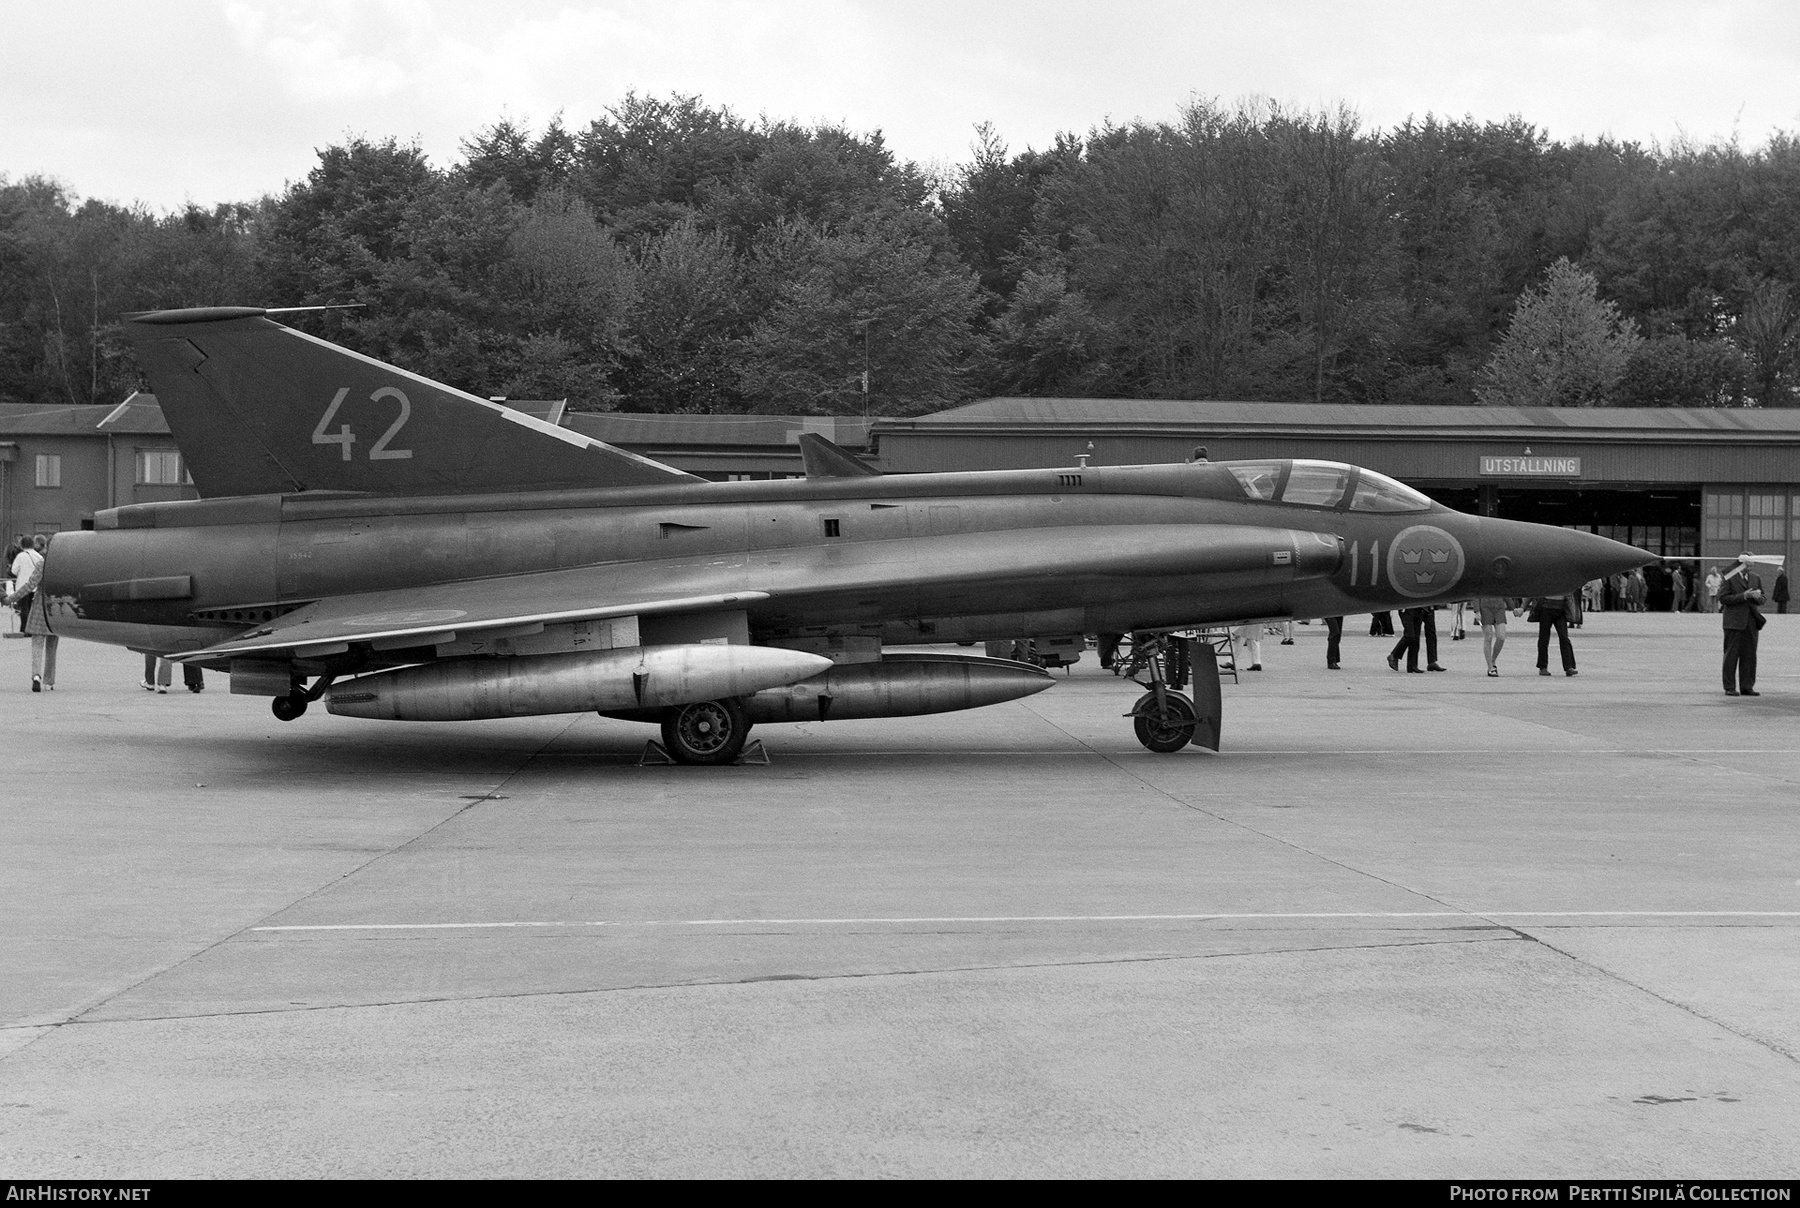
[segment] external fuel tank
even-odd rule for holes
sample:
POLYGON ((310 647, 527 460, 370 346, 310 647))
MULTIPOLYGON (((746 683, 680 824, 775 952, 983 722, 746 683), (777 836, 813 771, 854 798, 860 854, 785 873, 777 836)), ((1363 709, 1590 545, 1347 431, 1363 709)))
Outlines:
POLYGON ((752 694, 819 674, 832 665, 826 657, 802 652, 761 646, 692 644, 504 658, 455 658, 362 676, 332 685, 325 698, 328 711, 337 715, 390 720, 423 721, 472 720, 563 713, 659 707, 752 694))

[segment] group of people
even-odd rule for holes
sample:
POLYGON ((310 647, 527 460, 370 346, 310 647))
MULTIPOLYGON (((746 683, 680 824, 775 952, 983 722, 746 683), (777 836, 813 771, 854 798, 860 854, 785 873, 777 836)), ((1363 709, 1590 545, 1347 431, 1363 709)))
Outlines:
MULTIPOLYGON (((1438 662, 1438 634, 1434 606, 1425 606, 1401 610, 1402 635, 1387 657, 1389 667, 1397 672, 1404 657, 1406 673, 1442 672, 1447 669, 1438 662), (1422 646, 1427 666, 1418 666, 1422 646)), ((1539 625, 1538 674, 1549 677, 1549 638, 1555 632, 1565 676, 1575 677, 1578 672, 1568 629, 1571 622, 1579 626, 1580 604, 1570 596, 1540 597, 1531 602, 1529 620, 1539 625)), ((1528 607, 1523 599, 1481 596, 1471 603, 1482 633, 1487 676, 1499 677, 1498 657, 1505 644, 1507 615, 1522 616, 1528 607)), ((1370 634, 1380 636, 1392 635, 1392 624, 1386 613, 1375 614, 1370 634)), ((1471 602, 1457 603, 1452 632, 1453 641, 1464 637, 1463 616, 1471 602)), ((1327 669, 1338 669, 1335 640, 1328 645, 1327 669)))
MULTIPOLYGON (((1724 606, 1722 595, 1725 579, 1732 569, 1713 567, 1701 578, 1698 568, 1691 572, 1679 563, 1666 571, 1667 601, 1658 598, 1657 607, 1676 612, 1719 612, 1724 606)), ((1642 567, 1588 583, 1581 592, 1583 606, 1591 612, 1608 608, 1619 611, 1642 612, 1649 610, 1652 588, 1642 567)), ((1775 604, 1777 612, 1784 613, 1790 600, 1789 580, 1784 569, 1777 572, 1767 601, 1775 604)))
MULTIPOLYGON (((140 687, 147 691, 166 694, 172 682, 172 665, 170 661, 148 653, 144 657, 144 677, 140 687)), ((197 666, 184 663, 182 667, 184 687, 190 692, 197 693, 204 691, 204 671, 197 666)))
MULTIPOLYGON (((20 534, 11 542, 4 557, 9 581, 3 597, 4 605, 16 611, 20 633, 28 632, 30 614, 42 576, 48 542, 47 537, 20 534)), ((31 691, 35 693, 55 690, 58 639, 54 634, 40 633, 31 634, 32 652, 31 691)), ((144 679, 140 686, 146 690, 166 693, 172 681, 172 663, 148 654, 144 658, 144 679)), ((200 668, 183 664, 184 686, 192 692, 204 691, 204 673, 200 668)))
MULTIPOLYGON (((48 542, 46 537, 19 534, 9 546, 5 558, 10 584, 4 596, 4 605, 16 610, 21 633, 28 630, 28 619, 42 576, 48 542)), ((32 669, 31 692, 54 690, 56 674, 57 637, 40 633, 32 635, 32 669)))
MULTIPOLYGON (((1706 581, 1707 607, 1721 610, 1724 634, 1723 685, 1727 696, 1756 696, 1758 633, 1766 622, 1759 609, 1766 602, 1774 602, 1784 614, 1789 597, 1785 569, 1778 572, 1773 593, 1766 596, 1761 578, 1752 570, 1753 556, 1744 552, 1723 573, 1715 569, 1706 581)), ((1580 625, 1584 604, 1592 604, 1582 593, 1537 598, 1528 602, 1522 598, 1482 597, 1471 602, 1483 635, 1483 653, 1488 677, 1499 677, 1498 659, 1506 641, 1508 616, 1523 616, 1538 627, 1537 668, 1539 676, 1551 676, 1549 653, 1550 636, 1555 635, 1565 677, 1579 675, 1568 628, 1580 625)), ((1445 672, 1438 660, 1438 633, 1434 606, 1401 610, 1402 634, 1386 658, 1390 668, 1399 672, 1404 658, 1406 673, 1445 672), (1426 666, 1418 666, 1422 647, 1426 666)), ((1328 617, 1327 669, 1339 670, 1343 617, 1328 617)), ((1394 636, 1390 613, 1372 613, 1370 636, 1394 636)), ((1463 614, 1469 602, 1456 603, 1452 638, 1463 638, 1463 614)))

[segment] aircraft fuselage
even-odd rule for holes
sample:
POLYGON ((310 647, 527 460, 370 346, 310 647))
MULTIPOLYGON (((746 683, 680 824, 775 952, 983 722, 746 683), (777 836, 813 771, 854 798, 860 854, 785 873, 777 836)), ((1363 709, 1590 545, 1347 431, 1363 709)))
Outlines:
MULTIPOLYGON (((374 497, 339 494, 270 495, 124 507, 99 515, 95 531, 58 535, 45 572, 45 620, 56 633, 165 653, 192 651, 230 638, 314 599, 454 582, 598 569, 611 587, 680 596, 768 593, 744 605, 752 640, 760 642, 824 632, 858 632, 895 644, 1192 626, 1257 618, 1341 615, 1489 595, 1536 595, 1571 590, 1624 548, 1583 533, 1466 515, 1432 504, 1404 512, 1354 511, 1346 501, 1324 506, 1249 497, 1231 462, 655 486, 440 497, 374 497)), ((408 661, 406 652, 354 651, 343 661, 344 672, 408 661)))

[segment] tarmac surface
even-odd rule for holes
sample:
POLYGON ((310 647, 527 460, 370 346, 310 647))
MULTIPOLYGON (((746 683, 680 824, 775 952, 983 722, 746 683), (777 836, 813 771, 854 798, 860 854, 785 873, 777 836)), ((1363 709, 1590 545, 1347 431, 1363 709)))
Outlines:
POLYGON ((1597 614, 1575 633, 1581 676, 1536 676, 1530 630, 1517 621, 1496 680, 1482 674, 1479 633, 1443 648, 1448 674, 1395 675, 1360 617, 1347 622, 1345 671, 1326 672, 1318 624, 1225 689, 1224 753, 1147 754, 1122 716, 1138 691, 1085 660, 1051 691, 1008 705, 941 717, 758 727, 773 763, 717 769, 635 765, 650 728, 580 716, 432 726, 308 716, 286 725, 212 675, 204 695, 141 692, 136 655, 64 641, 58 691, 29 694, 27 642, 0 641, 0 727, 9 757, 0 828, 0 1176, 28 1178, 266 1176, 934 1176, 1794 1177, 1800 1157, 1800 617, 1772 617, 1763 637, 1761 699, 1721 695, 1717 617, 1597 614))

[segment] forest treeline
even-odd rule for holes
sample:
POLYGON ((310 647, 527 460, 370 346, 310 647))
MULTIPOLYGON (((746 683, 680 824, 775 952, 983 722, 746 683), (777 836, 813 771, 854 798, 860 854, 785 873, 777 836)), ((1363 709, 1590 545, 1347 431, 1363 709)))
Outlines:
POLYGON ((1779 132, 1761 146, 1552 141, 1529 123, 1426 120, 1366 131, 1351 111, 1194 101, 1171 122, 1109 125, 1015 153, 990 126, 978 127, 971 160, 940 178, 894 156, 879 134, 740 117, 691 97, 630 97, 581 129, 501 121, 466 138, 460 162, 439 169, 415 145, 361 138, 323 149, 307 178, 259 200, 166 214, 78 198, 51 179, 0 177, 0 399, 46 403, 113 402, 141 383, 117 315, 177 305, 363 305, 292 318, 294 325, 484 396, 571 398, 574 407, 673 412, 860 413, 888 414, 913 414, 992 394, 1437 404, 1794 405, 1800 392, 1800 142, 1779 132))

